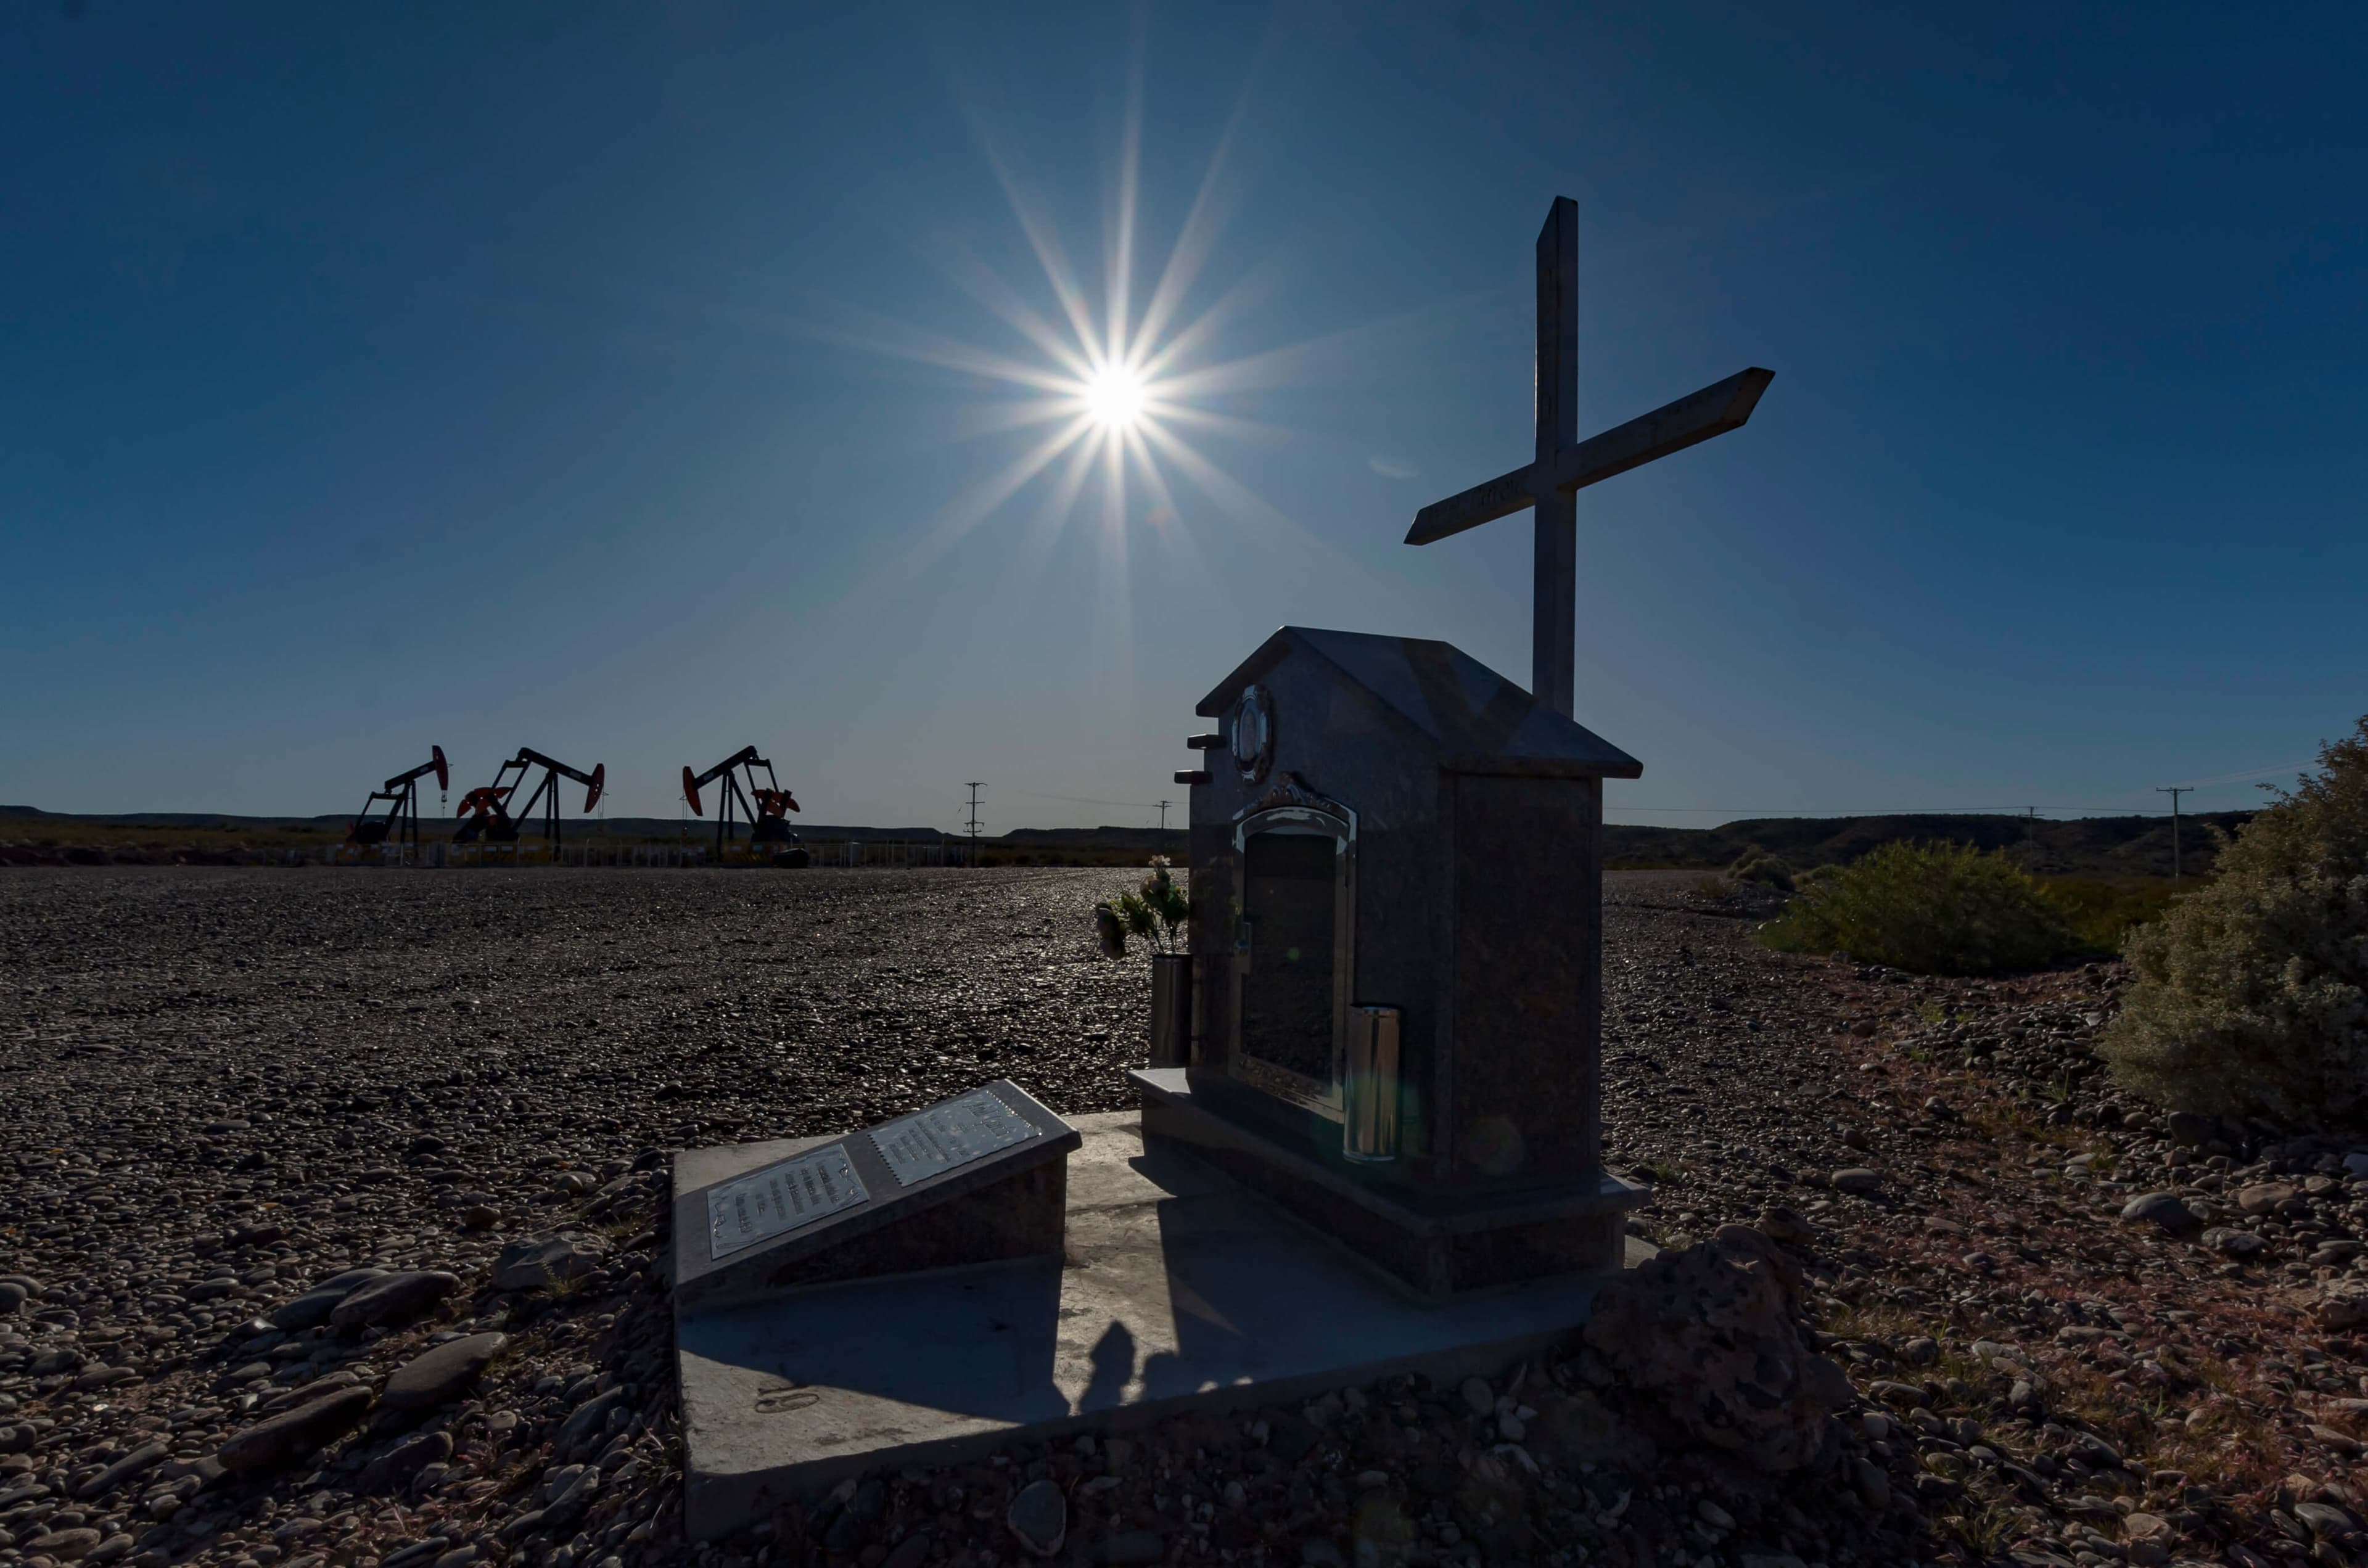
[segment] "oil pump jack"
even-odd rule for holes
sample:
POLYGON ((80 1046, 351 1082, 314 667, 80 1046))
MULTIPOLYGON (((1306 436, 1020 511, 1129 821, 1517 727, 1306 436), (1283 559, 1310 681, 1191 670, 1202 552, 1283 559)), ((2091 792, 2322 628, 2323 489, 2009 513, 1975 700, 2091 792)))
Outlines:
POLYGON ((770 763, 750 745, 698 775, 687 764, 683 769, 683 796, 694 814, 704 815, 700 791, 706 784, 721 779, 716 849, 719 865, 734 822, 734 804, 750 825, 752 845, 768 844, 784 846, 774 853, 774 864, 797 868, 808 864, 807 851, 797 846, 797 836, 790 828, 784 813, 801 809, 789 791, 780 788, 770 763), (755 774, 759 767, 765 771, 765 784, 760 786, 755 774), (746 788, 744 794, 740 777, 745 773, 746 788))
POLYGON ((583 810, 588 813, 595 808, 605 787, 605 764, 599 764, 588 774, 523 746, 517 756, 501 765, 493 784, 471 790, 464 797, 458 814, 463 820, 454 835, 454 842, 514 842, 540 807, 543 814, 543 835, 555 849, 561 841, 560 778, 564 777, 586 786, 587 793, 583 810), (524 807, 514 815, 508 809, 509 800, 537 767, 544 770, 541 780, 527 797, 524 807))
POLYGON ((431 745, 431 760, 388 779, 368 797, 363 812, 350 824, 346 843, 363 846, 381 845, 393 834, 399 843, 416 849, 418 840, 417 790, 420 778, 432 772, 438 778, 439 791, 449 790, 449 766, 440 746, 431 745), (381 802, 385 803, 384 815, 376 814, 381 802))

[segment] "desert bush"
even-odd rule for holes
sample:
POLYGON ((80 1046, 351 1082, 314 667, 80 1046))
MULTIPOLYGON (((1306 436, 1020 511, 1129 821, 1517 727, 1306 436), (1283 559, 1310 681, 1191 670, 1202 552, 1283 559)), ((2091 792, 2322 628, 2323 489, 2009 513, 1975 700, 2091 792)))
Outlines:
POLYGON ((1732 881, 1762 882, 1791 892, 1795 881, 1790 869, 1785 862, 1759 846, 1754 846, 1746 849, 1729 868, 1725 875, 1732 881))
POLYGON ((1780 917, 1761 928, 1760 940, 1782 950, 1847 953, 1859 960, 1926 973, 1958 975, 1990 974, 2038 968, 2078 948, 2076 937, 2038 883, 2004 856, 1951 844, 1895 842, 1878 847, 1850 866, 1825 872, 1808 885, 1780 917))
POLYGON ((2161 920, 2132 931, 2124 949, 2136 979, 2100 1048, 2123 1083, 2173 1109, 2265 1117, 2289 1124, 2356 1123, 2368 1117, 2368 716, 2349 738, 2322 747, 2317 775, 2306 777, 2221 845, 2214 881, 2170 906, 2161 920))
POLYGON ((2044 876, 2039 879, 2048 899, 2064 915, 2083 949, 2101 957, 2120 954, 2133 927, 2161 918, 2173 901, 2200 885, 2192 877, 2183 887, 2174 886, 2167 877, 2044 876))

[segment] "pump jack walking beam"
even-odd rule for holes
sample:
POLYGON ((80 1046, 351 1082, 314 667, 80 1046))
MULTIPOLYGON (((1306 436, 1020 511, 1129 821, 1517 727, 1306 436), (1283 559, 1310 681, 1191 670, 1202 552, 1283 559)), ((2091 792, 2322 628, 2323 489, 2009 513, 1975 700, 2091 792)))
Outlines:
POLYGON ((545 835, 555 851, 561 841, 561 813, 558 783, 562 776, 586 786, 587 792, 583 811, 587 813, 593 811, 605 788, 605 764, 597 764, 589 775, 529 748, 522 747, 509 765, 520 768, 521 781, 528 767, 540 767, 546 770, 542 780, 531 794, 519 815, 529 815, 540 802, 545 811, 545 835))
POLYGON ((416 852, 418 842, 417 801, 418 781, 432 771, 438 778, 439 790, 449 790, 449 764, 439 746, 431 745, 431 760, 388 779, 367 798, 363 812, 349 826, 347 843, 360 845, 382 844, 391 835, 416 852), (372 813, 381 801, 388 803, 384 820, 374 819, 372 813))
POLYGON ((683 796, 694 814, 705 816, 700 792, 706 784, 722 779, 717 824, 716 861, 721 866, 724 846, 733 823, 734 803, 752 830, 752 843, 764 835, 763 824, 775 821, 784 831, 776 837, 787 837, 785 823, 780 823, 783 812, 800 810, 789 792, 781 788, 770 764, 750 745, 698 775, 687 764, 683 769, 683 796), (767 784, 757 784, 755 769, 763 768, 767 784), (738 774, 745 770, 748 792, 744 794, 738 774))
POLYGON ((598 765, 588 774, 528 747, 520 747, 518 755, 502 764, 492 785, 472 790, 462 803, 461 815, 476 811, 480 821, 465 831, 471 836, 490 827, 499 826, 497 836, 508 839, 517 836, 511 824, 528 821, 539 811, 542 813, 542 833, 555 852, 561 843, 562 819, 558 783, 562 776, 587 786, 584 812, 593 811, 605 789, 605 764, 598 765), (519 810, 513 813, 508 805, 536 767, 545 770, 541 780, 528 793, 519 810))

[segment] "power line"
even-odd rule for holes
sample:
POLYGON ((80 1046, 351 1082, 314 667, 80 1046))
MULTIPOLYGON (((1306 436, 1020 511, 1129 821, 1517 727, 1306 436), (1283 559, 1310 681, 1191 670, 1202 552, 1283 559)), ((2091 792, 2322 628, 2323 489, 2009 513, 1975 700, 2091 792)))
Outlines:
POLYGON ((1941 808, 1802 808, 1796 807, 1710 808, 1640 807, 1607 800, 1606 811, 1650 814, 1691 813, 1708 814, 1812 817, 1935 814, 1945 815, 2032 815, 2037 812, 2097 813, 2126 816, 2169 815, 2164 809, 2112 805, 2077 806, 2071 805, 2030 806, 1968 805, 1941 808))
POLYGON ((984 786, 984 781, 965 781, 965 787, 970 790, 969 818, 967 824, 968 834, 973 842, 974 849, 981 824, 977 814, 978 792, 984 786))
POLYGON ((2269 774, 2291 772, 2300 772, 2316 765, 2315 759, 2283 765, 2276 765, 2192 782, 2188 785, 2180 787, 2183 790, 2219 786, 2258 778, 2269 774))
POLYGON ((1023 790, 1012 791, 1026 797, 1068 802, 1116 806, 1147 810, 1156 810, 1161 803, 1156 801, 1132 801, 1075 797, 1023 790))

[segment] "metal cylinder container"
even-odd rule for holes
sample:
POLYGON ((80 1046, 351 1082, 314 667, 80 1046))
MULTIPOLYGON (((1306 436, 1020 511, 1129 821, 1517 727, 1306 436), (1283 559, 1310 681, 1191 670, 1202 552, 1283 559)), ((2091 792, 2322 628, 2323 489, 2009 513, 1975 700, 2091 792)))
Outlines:
POLYGON ((1191 1039, 1191 957, 1188 954, 1156 954, 1152 960, 1151 1014, 1147 1066, 1154 1068, 1189 1067, 1191 1039))
POLYGON ((1344 1093, 1343 1155, 1358 1163, 1385 1163, 1397 1158, 1400 1129, 1400 1008, 1360 1006, 1349 1008, 1344 1093))

